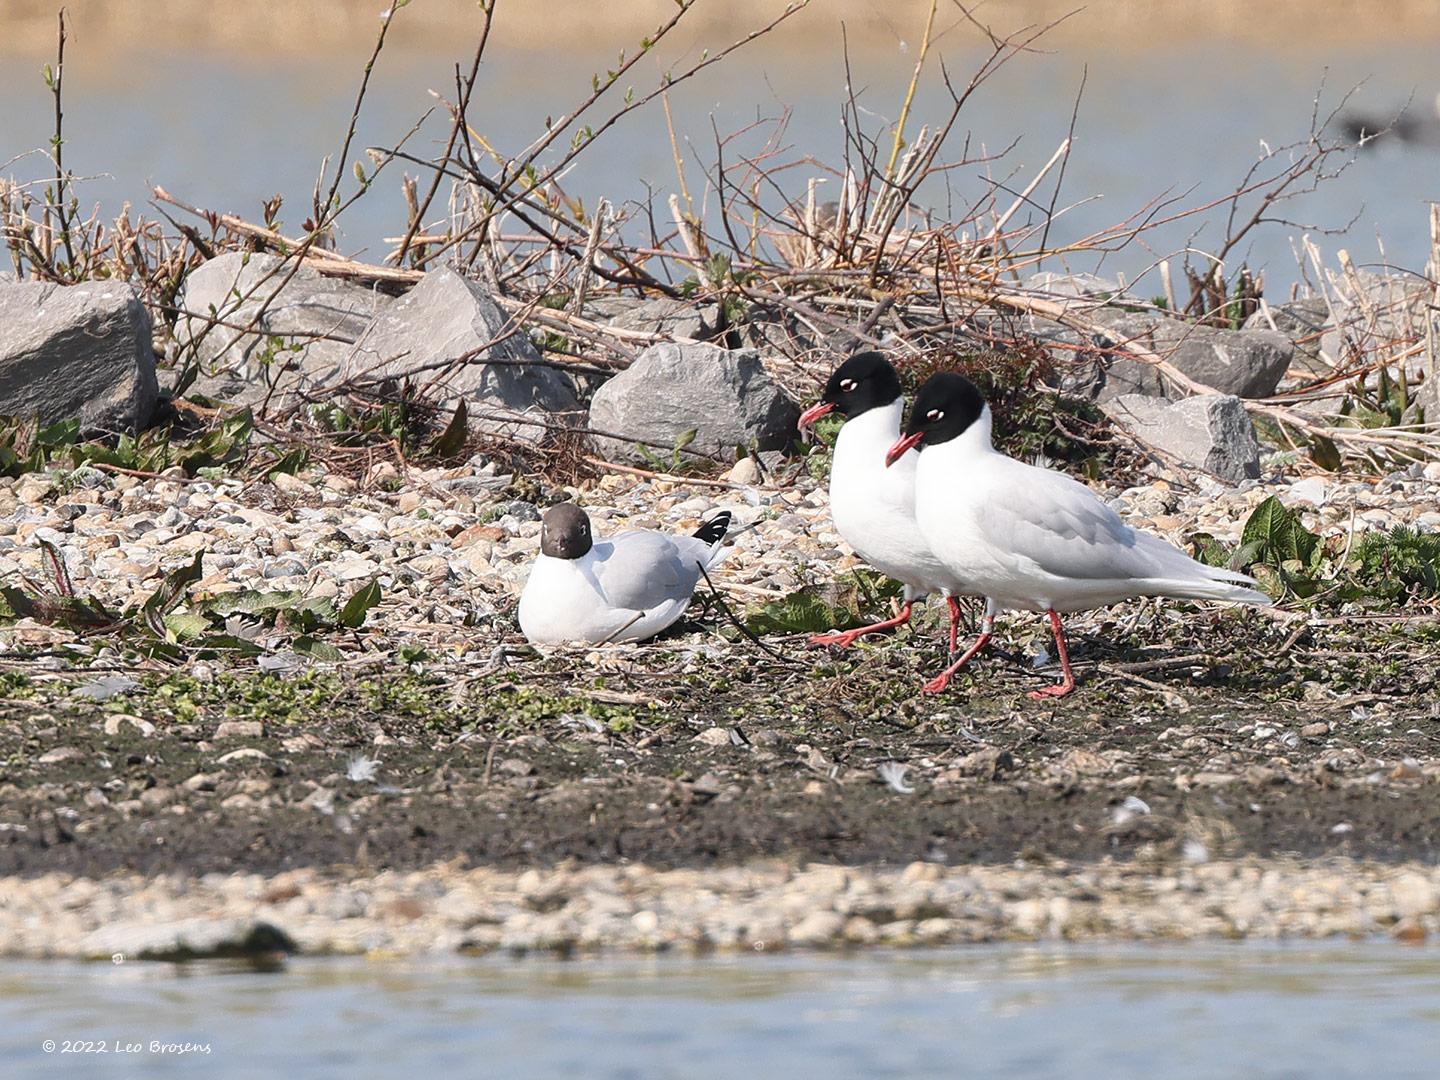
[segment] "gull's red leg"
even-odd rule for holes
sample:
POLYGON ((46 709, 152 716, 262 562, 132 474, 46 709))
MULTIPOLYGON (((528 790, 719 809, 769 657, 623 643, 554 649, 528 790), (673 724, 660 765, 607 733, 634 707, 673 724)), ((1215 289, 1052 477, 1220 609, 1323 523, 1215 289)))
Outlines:
POLYGON ((1034 699, 1060 698, 1067 695, 1077 688, 1069 660, 1067 647, 1062 628, 1060 615, 1051 608, 1047 613, 1051 624, 1063 673, 1063 678, 1061 683, 1044 689, 1030 692, 1028 696, 1034 699))
MULTIPOLYGON (((988 642, 993 633, 994 615, 988 609, 982 621, 982 631, 976 640, 964 654, 935 677, 922 686, 922 693, 936 694, 944 691, 953 675, 976 655, 988 642)), ((952 642, 955 629, 952 622, 952 642)), ((952 617, 957 609, 952 606, 952 617)))
POLYGON ((959 625, 961 617, 961 608, 957 600, 952 596, 947 596, 946 600, 949 610, 950 619, 949 636, 949 643, 947 657, 953 655, 957 647, 959 625))
POLYGON ((839 633, 813 636, 808 640, 811 645, 835 645, 842 648, 850 646, 856 640, 863 635, 899 627, 909 621, 912 611, 912 602, 906 601, 897 615, 890 619, 873 624, 839 633))

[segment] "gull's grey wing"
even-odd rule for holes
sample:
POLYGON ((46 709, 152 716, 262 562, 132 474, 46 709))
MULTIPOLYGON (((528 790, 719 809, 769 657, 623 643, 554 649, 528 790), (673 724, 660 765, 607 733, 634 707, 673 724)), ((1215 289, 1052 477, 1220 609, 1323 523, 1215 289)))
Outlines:
POLYGON ((665 603, 679 601, 688 602, 700 575, 697 565, 705 548, 690 538, 675 538, 650 530, 638 530, 619 534, 595 545, 598 557, 594 565, 595 577, 608 602, 615 607, 633 610, 648 610, 665 603), (677 540, 691 540, 697 552, 682 551, 677 540))
POLYGON ((995 548, 1025 558, 1046 573, 1074 580, 1107 580, 1149 578, 1161 573, 1159 562, 1149 548, 1137 544, 1137 534, 1085 486, 1065 475, 1027 467, 1023 481, 1012 488, 1012 497, 991 499, 980 522, 983 539, 995 548))

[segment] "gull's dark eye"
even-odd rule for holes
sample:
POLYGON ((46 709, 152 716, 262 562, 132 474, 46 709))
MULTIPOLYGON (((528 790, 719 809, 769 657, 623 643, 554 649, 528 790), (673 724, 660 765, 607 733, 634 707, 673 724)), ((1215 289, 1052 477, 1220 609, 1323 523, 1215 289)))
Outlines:
POLYGON ((856 380, 847 378, 841 381, 840 386, 840 390, 846 394, 855 390, 857 385, 856 380))
POLYGON ((944 419, 945 414, 943 410, 937 409, 931 409, 926 415, 926 420, 932 423, 938 422, 944 419))

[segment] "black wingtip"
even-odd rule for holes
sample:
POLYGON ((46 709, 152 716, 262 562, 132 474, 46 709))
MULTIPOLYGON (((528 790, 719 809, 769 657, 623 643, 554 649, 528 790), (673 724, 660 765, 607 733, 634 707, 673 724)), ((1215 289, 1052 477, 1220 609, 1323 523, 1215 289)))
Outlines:
POLYGON ((692 535, 708 544, 714 544, 720 541, 728 532, 732 519, 732 513, 727 510, 723 510, 701 525, 692 535))

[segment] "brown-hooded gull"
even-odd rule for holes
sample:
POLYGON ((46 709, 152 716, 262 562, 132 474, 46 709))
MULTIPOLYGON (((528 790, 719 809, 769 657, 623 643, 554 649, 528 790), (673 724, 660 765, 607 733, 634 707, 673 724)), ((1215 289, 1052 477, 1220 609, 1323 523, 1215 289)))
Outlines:
POLYGON ((548 509, 542 518, 541 549, 522 591, 517 617, 526 639, 535 644, 631 642, 651 638, 676 622, 689 604, 702 572, 718 564, 726 550, 721 545, 730 525, 731 513, 721 510, 690 537, 649 530, 628 530, 608 539, 594 540, 588 515, 576 504, 562 503, 548 509))

